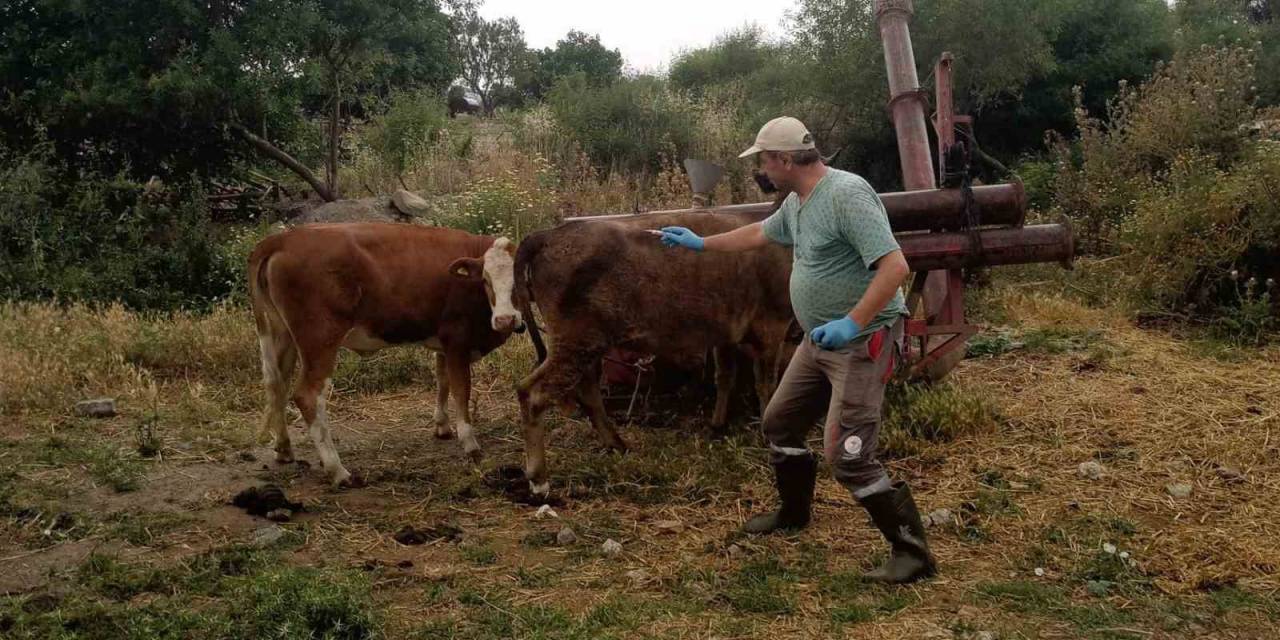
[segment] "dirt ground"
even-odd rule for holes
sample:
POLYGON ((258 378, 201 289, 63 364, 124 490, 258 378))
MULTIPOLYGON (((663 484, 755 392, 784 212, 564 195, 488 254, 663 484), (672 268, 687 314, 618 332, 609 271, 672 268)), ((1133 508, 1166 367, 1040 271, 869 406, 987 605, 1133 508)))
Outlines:
MULTIPOLYGON (((952 391, 992 408, 996 425, 933 439, 908 438, 889 465, 894 475, 911 481, 923 512, 951 512, 929 531, 942 574, 923 584, 889 588, 866 585, 856 577, 883 557, 884 545, 863 513, 828 475, 820 478, 814 523, 791 536, 743 539, 735 531, 745 518, 774 500, 765 452, 748 416, 727 441, 711 442, 698 434, 704 415, 683 415, 673 426, 624 426, 632 451, 625 456, 602 453, 581 417, 554 417, 550 449, 555 515, 510 499, 522 446, 508 369, 527 365, 526 342, 514 341, 477 373, 477 431, 486 457, 477 467, 463 457, 459 442, 433 438, 431 384, 417 382, 386 391, 338 391, 328 404, 343 463, 367 481, 363 488, 336 491, 326 486, 308 438, 297 422, 292 432, 301 464, 277 465, 268 446, 255 442, 261 391, 243 384, 194 428, 168 427, 188 414, 159 403, 160 457, 132 460, 140 469, 136 486, 113 485, 110 460, 55 452, 110 443, 125 451, 138 439, 140 409, 104 420, 77 419, 58 412, 31 412, 4 418, 0 466, 8 475, 0 551, 0 634, 15 637, 99 637, 52 620, 75 602, 123 621, 169 607, 210 618, 165 637, 205 637, 267 605, 220 588, 191 586, 200 559, 235 549, 259 550, 264 568, 235 589, 255 590, 278 571, 306 570, 310 580, 349 580, 376 620, 345 636, 300 613, 317 637, 988 638, 1270 638, 1280 636, 1279 519, 1280 352, 1214 349, 1056 298, 1009 291, 999 295, 1005 315, 983 333, 990 354, 965 360, 950 378, 952 391), (280 541, 254 546, 276 524, 229 505, 236 492, 273 482, 306 508, 280 527, 280 541), (427 533, 423 544, 402 544, 394 538, 406 525, 427 533), (622 544, 616 556, 602 550, 608 538, 622 544), (1102 471, 1095 479, 1080 471, 1090 461, 1102 471), (138 583, 144 569, 166 577, 138 583), (556 541, 565 526, 577 540, 556 541)), ((292 637, 288 629, 257 627, 264 637, 292 637)), ((186 385, 218 384, 194 372, 185 374, 186 385)), ((662 413, 661 399, 650 399, 649 413, 662 413)), ((953 417, 942 405, 932 420, 953 417)))

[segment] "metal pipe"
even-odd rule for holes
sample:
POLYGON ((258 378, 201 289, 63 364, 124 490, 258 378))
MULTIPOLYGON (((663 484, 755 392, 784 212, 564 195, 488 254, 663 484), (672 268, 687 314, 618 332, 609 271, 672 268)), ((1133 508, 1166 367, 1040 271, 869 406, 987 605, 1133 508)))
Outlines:
MULTIPOLYGON (((928 190, 878 194, 884 204, 892 229, 896 232, 960 229, 963 224, 964 198, 960 189, 932 189, 928 190)), ((1014 183, 978 186, 972 189, 974 205, 979 213, 979 226, 1021 226, 1026 208, 1026 198, 1022 184, 1014 183)), ((766 214, 772 209, 773 202, 758 203, 715 207, 657 211, 638 214, 626 214, 569 218, 565 221, 621 219, 650 215, 695 212, 766 214)))
MULTIPOLYGON (((920 89, 908 25, 913 13, 913 0, 875 0, 875 16, 881 36, 890 94, 890 113, 895 129, 905 190, 909 191, 931 189, 937 186, 925 120, 925 99, 920 89)), ((924 309, 926 318, 935 318, 943 310, 944 300, 949 291, 946 273, 930 273, 924 294, 924 309)))
POLYGON ((907 190, 933 189, 936 184, 925 118, 924 97, 920 91, 908 23, 913 14, 912 0, 875 0, 875 15, 882 40, 890 93, 890 109, 896 131, 904 184, 907 190))
POLYGON ((975 233, 911 233, 896 236, 912 271, 931 271, 971 267, 1052 262, 1060 262, 1068 268, 1075 253, 1071 231, 1067 224, 1047 224, 1019 228, 982 230, 975 233))
POLYGON ((944 52, 935 67, 935 93, 937 102, 935 116, 934 125, 938 140, 939 175, 946 181, 947 165, 947 152, 955 143, 955 118, 953 101, 952 72, 953 55, 949 52, 944 52))

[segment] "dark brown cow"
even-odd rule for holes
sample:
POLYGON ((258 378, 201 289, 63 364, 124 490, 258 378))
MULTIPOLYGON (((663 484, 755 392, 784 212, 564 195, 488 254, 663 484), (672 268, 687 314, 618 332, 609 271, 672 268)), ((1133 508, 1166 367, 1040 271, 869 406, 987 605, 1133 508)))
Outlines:
POLYGON ((310 224, 268 237, 257 244, 249 260, 249 285, 260 345, 267 402, 263 431, 274 434, 277 461, 290 462, 293 455, 284 415, 290 378, 297 360, 301 359, 301 374, 292 397, 307 424, 325 471, 336 486, 349 483, 351 475, 343 466, 329 434, 324 395, 341 346, 365 355, 395 344, 421 343, 436 352, 438 399, 435 416, 438 437, 451 437, 445 405, 451 390, 458 435, 467 453, 478 459, 480 450, 471 429, 468 409, 471 363, 501 345, 513 331, 523 330, 523 318, 513 299, 513 243, 507 239, 473 235, 457 230, 388 223, 310 224))
MULTIPOLYGON (((718 365, 727 361, 724 348, 737 346, 754 358, 757 388, 763 407, 775 387, 778 352, 792 316, 788 284, 791 262, 789 249, 776 245, 740 253, 699 253, 664 247, 648 229, 672 225, 687 226, 704 237, 762 220, 767 214, 682 212, 620 219, 577 221, 529 236, 518 248, 515 267, 517 291, 538 305, 551 340, 549 353, 543 346, 535 326, 530 331, 543 363, 518 386, 526 444, 526 474, 535 493, 545 493, 549 487, 545 462, 545 435, 539 416, 553 404, 576 399, 585 408, 605 447, 622 450, 626 446, 604 412, 599 386, 600 359, 611 346, 659 355, 674 363, 695 364, 710 349, 718 349, 718 365)), ((717 372, 717 385, 726 402, 732 368, 717 372)))

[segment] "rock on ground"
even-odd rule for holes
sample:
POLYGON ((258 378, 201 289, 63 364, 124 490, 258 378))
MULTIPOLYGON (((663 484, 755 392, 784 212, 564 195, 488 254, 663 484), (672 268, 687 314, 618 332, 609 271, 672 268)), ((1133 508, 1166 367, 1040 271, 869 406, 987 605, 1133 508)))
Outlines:
POLYGON ((111 398, 100 398, 87 400, 76 403, 75 408, 76 413, 81 416, 93 418, 105 418, 117 415, 115 400, 111 398))

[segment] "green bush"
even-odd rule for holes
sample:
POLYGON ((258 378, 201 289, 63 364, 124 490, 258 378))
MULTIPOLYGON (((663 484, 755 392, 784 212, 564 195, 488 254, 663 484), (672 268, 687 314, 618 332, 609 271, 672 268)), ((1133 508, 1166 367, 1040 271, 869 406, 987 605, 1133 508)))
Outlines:
POLYGON ((539 186, 526 186, 521 184, 512 176, 482 178, 473 183, 465 193, 458 197, 452 211, 434 221, 438 224, 460 229, 476 234, 505 236, 517 242, 530 232, 551 226, 557 221, 553 193, 539 186))
POLYGON ((50 299, 98 302, 119 301, 132 308, 156 309, 205 308, 230 293, 241 267, 220 253, 202 188, 196 183, 168 187, 142 184, 121 177, 88 173, 72 174, 56 162, 48 145, 41 145, 23 155, 0 149, 0 264, 0 294, 9 299, 50 299))
POLYGON ((1077 110, 1082 137, 1074 147, 1059 145, 1053 207, 1074 220, 1079 250, 1118 257, 1122 277, 1114 286, 1135 310, 1179 314, 1210 322, 1218 333, 1234 342, 1261 343, 1277 325, 1275 282, 1280 273, 1280 203, 1275 185, 1280 184, 1280 146, 1266 138, 1266 125, 1278 114, 1255 108, 1255 51, 1234 47, 1204 48, 1178 56, 1138 89, 1123 88, 1110 107, 1106 123, 1077 110), (1254 285, 1246 291, 1244 286, 1252 277, 1254 285))
POLYGON ((428 149, 438 138, 447 121, 445 104, 434 92, 424 91, 395 93, 391 98, 386 112, 374 118, 370 124, 370 130, 366 135, 366 140, 380 160, 399 174, 414 165, 419 156, 428 149))
POLYGON ((1169 172, 1187 158, 1199 158, 1198 164, 1225 171, 1247 154, 1249 144, 1241 128, 1260 117, 1254 106, 1254 52, 1234 47, 1216 49, 1206 48, 1180 55, 1170 64, 1159 66, 1151 80, 1136 88, 1121 84, 1120 92, 1109 105, 1105 120, 1089 115, 1080 104, 1081 94, 1077 89, 1076 123, 1081 135, 1075 148, 1057 145, 1058 178, 1055 184, 1055 205, 1078 222, 1081 249, 1095 253, 1114 253, 1120 229, 1135 214, 1141 192, 1165 181, 1169 172))
POLYGON ((607 86, 594 86, 579 74, 565 77, 555 85, 549 95, 549 103, 557 122, 576 139, 596 167, 604 172, 653 173, 660 169, 663 156, 684 158, 695 139, 695 118, 685 99, 667 88, 661 79, 649 77, 625 79, 607 86))

